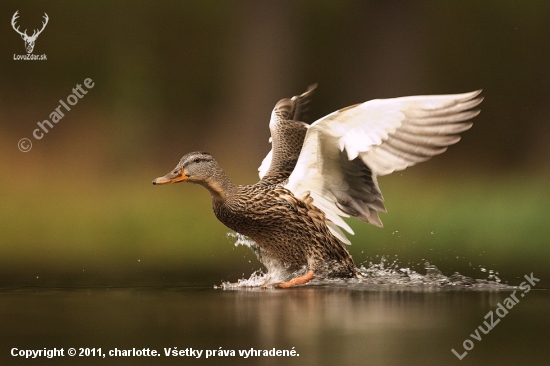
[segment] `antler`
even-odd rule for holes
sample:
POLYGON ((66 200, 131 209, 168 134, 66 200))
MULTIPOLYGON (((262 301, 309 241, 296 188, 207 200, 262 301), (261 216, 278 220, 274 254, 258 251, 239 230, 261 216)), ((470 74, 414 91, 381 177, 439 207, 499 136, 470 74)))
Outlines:
POLYGON ((41 30, 39 31, 35 30, 31 38, 35 38, 43 31, 47 24, 49 20, 49 18, 47 14, 45 12, 44 19, 45 17, 45 22, 42 22, 43 25, 41 30))
POLYGON ((19 16, 18 15, 18 9, 14 15, 13 15, 11 23, 14 30, 22 36, 23 36, 28 39, 36 39, 41 32, 43 31, 47 24, 49 20, 48 14, 44 13, 44 15, 45 21, 41 23, 43 24, 42 29, 38 30, 34 30, 32 36, 28 36, 26 32, 26 28, 24 32, 19 31, 19 27, 18 25, 16 29, 16 20, 19 16))
POLYGON ((22 36, 24 36, 28 37, 26 33, 26 28, 24 33, 20 31, 19 32, 19 27, 18 25, 16 29, 16 20, 19 16, 18 15, 18 9, 14 15, 13 15, 11 23, 14 30, 22 36))

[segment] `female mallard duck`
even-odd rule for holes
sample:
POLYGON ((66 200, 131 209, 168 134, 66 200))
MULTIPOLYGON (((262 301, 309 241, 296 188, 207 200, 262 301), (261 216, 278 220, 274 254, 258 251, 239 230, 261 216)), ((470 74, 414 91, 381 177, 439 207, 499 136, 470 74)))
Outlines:
POLYGON ((460 138, 457 134, 469 129, 473 125, 468 121, 480 112, 472 109, 481 103, 480 91, 450 95, 415 96, 389 99, 372 100, 336 111, 310 124, 302 123, 313 87, 301 95, 279 101, 273 110, 269 126, 272 138, 272 150, 259 167, 261 181, 252 185, 234 185, 211 155, 205 152, 193 152, 184 156, 173 171, 154 180, 153 184, 184 182, 201 184, 210 191, 215 215, 220 221, 233 230, 252 239, 259 246, 259 258, 269 270, 264 287, 272 285, 281 288, 307 283, 316 275, 324 277, 356 277, 358 271, 345 245, 350 243, 340 228, 354 234, 342 217, 354 217, 377 226, 383 226, 377 213, 386 211, 376 177, 404 169, 444 152, 448 146, 458 142, 460 138), (285 277, 272 278, 271 273, 285 271, 285 277))

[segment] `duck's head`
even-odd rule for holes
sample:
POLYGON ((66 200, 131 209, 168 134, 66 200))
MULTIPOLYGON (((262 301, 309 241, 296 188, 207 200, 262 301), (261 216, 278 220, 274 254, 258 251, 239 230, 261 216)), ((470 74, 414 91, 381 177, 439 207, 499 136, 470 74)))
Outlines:
POLYGON ((184 182, 199 183, 206 184, 217 170, 218 165, 210 154, 206 152, 192 152, 182 157, 178 165, 169 173, 161 177, 154 179, 152 183, 156 185, 184 182))

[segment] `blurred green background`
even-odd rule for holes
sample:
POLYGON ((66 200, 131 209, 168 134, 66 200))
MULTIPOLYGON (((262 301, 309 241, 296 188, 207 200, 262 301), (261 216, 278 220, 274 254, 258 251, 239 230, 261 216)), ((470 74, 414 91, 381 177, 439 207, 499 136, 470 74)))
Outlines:
POLYGON ((350 249, 357 263, 380 262, 381 257, 421 271, 426 260, 449 275, 456 271, 477 278, 487 278, 490 269, 506 282, 517 285, 528 272, 542 279, 541 287, 549 287, 550 195, 550 3, 546 1, 156 1, 4 1, 0 10, 0 170, 0 286, 52 286, 213 285, 247 276, 261 266, 247 248, 233 246, 226 229, 213 215, 207 190, 192 185, 152 186, 151 180, 170 171, 185 153, 201 149, 212 153, 236 184, 256 183, 257 169, 268 150, 268 120, 277 100, 303 92, 308 85, 318 82, 311 114, 316 119, 340 108, 371 99, 423 94, 459 93, 484 88, 482 112, 459 144, 425 164, 379 179, 389 211, 381 217, 386 227, 381 229, 350 220, 355 232, 350 249), (96 84, 40 141, 32 138, 32 131, 87 77, 96 84), (47 61, 14 61, 13 55, 25 54, 24 43, 9 22, 17 9, 21 30, 39 28, 45 11, 50 22, 37 39, 34 54, 47 54, 47 61), (18 141, 25 137, 34 143, 30 152, 18 151, 18 141))

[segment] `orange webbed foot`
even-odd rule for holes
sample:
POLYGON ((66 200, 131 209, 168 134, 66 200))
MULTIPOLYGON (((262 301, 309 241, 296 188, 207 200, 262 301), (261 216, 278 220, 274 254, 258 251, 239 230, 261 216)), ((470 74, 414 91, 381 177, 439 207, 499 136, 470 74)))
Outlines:
MULTIPOLYGON (((308 282, 314 277, 314 272, 313 270, 309 270, 308 272, 301 276, 292 279, 286 282, 275 284, 272 286, 275 288, 288 288, 307 283, 308 282)), ((262 288, 266 288, 268 286, 263 284, 262 288)))

